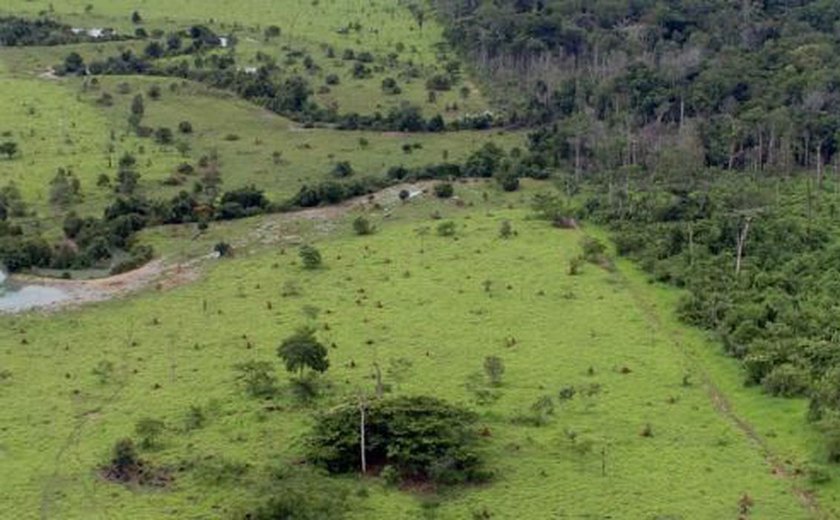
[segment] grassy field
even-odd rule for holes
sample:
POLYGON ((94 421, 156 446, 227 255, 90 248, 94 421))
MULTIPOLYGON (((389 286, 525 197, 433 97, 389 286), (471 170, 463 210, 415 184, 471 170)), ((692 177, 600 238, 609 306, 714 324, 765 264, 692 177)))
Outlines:
MULTIPOLYGON (((117 159, 126 152, 138 156, 137 170, 141 174, 140 193, 153 197, 170 197, 191 186, 165 186, 160 183, 171 176, 180 163, 195 163, 201 155, 219 154, 225 190, 254 184, 265 190, 272 200, 283 200, 297 192, 302 184, 327 179, 335 162, 349 160, 359 175, 381 176, 388 167, 463 160, 469 153, 491 139, 505 148, 524 145, 524 135, 494 132, 412 135, 307 129, 222 92, 211 91, 199 85, 161 78, 129 77, 101 77, 98 87, 80 79, 56 79, 47 73, 70 52, 77 52, 88 61, 99 60, 130 48, 139 53, 146 44, 143 40, 56 46, 0 49, 0 107, 5 115, 0 130, 5 139, 19 143, 20 157, 0 162, 0 184, 14 182, 40 220, 40 225, 53 233, 67 208, 50 207, 49 183, 58 168, 70 170, 81 180, 83 199, 72 208, 80 214, 97 215, 114 197, 110 189, 95 186, 100 174, 115 175, 117 159), (145 126, 176 128, 180 121, 192 122, 197 131, 189 136, 176 135, 189 149, 156 145, 152 140, 135 137, 127 122, 131 98, 154 85, 162 86, 164 96, 158 101, 146 100, 145 126), (96 102, 105 91, 114 96, 114 106, 106 107, 96 102), (402 146, 415 145, 407 154, 402 146)), ((424 18, 423 28, 405 6, 336 0, 312 3, 252 1, 246 9, 230 9, 229 3, 221 1, 176 7, 169 2, 144 2, 141 7, 117 2, 60 2, 49 6, 15 1, 0 7, 0 14, 30 15, 47 14, 71 25, 81 27, 113 26, 123 33, 132 33, 131 12, 140 9, 146 30, 178 31, 194 23, 208 23, 220 34, 235 36, 239 43, 235 51, 238 67, 251 66, 258 51, 277 59, 287 72, 305 75, 316 91, 315 98, 322 106, 333 106, 342 112, 387 112, 389 108, 407 101, 417 104, 426 114, 441 113, 450 118, 487 109, 486 102, 467 76, 433 102, 428 101, 425 80, 442 69, 441 30, 430 15, 424 18), (371 52, 375 57, 370 78, 354 79, 348 70, 353 62, 341 59, 344 49, 371 52), (386 77, 395 77, 403 91, 400 95, 383 95, 380 82, 386 77), (265 39, 262 32, 269 22, 281 26, 281 37, 265 39), (341 83, 320 91, 329 74, 338 75, 341 83), (300 63, 302 55, 313 57, 316 66, 307 72, 300 63), (325 55, 329 46, 336 51, 332 59, 325 55), (393 52, 396 56, 385 65, 386 57, 393 52), (460 91, 463 86, 470 92, 465 98, 460 91), (352 23, 350 32, 341 29, 352 23)))
MULTIPOLYGON (((3 426, 1 494, 13 518, 200 518, 232 515, 252 499, 248 484, 266 463, 288 464, 301 456, 301 440, 314 410, 283 394, 270 404, 246 397, 234 381, 233 364, 250 359, 277 362, 274 350, 281 339, 302 324, 318 325, 320 339, 334 345, 327 380, 332 388, 318 403, 319 409, 361 388, 372 389, 371 364, 401 369, 385 372, 396 394, 433 394, 475 408, 489 431, 486 458, 499 477, 491 484, 432 497, 389 489, 374 479, 351 484, 368 489, 354 504, 352 516, 360 518, 465 518, 484 509, 499 518, 736 518, 739 499, 746 493, 755 501, 750 518, 809 518, 785 478, 774 476, 759 446, 713 404, 699 371, 705 367, 737 397, 736 410, 777 431, 779 448, 784 454, 803 439, 785 431, 802 423, 787 403, 748 393, 725 382, 738 379, 698 336, 671 323, 668 313, 651 306, 669 299, 623 264, 615 274, 588 264, 580 276, 567 275, 568 261, 579 253, 580 231, 560 231, 528 218, 527 192, 503 199, 490 188, 490 201, 483 202, 480 189, 458 188, 468 207, 445 202, 415 201, 385 220, 373 213, 380 230, 371 237, 353 237, 348 220, 289 224, 283 232, 317 244, 325 257, 323 270, 303 272, 293 248, 251 246, 251 253, 212 264, 197 284, 49 316, 31 315, 0 320, 0 365, 10 373, 0 387, 0 418, 3 426), (143 454, 157 463, 183 468, 170 489, 151 492, 133 491, 102 481, 95 472, 115 440, 132 434, 135 422, 144 417, 160 418, 168 426, 160 448, 143 454), (502 357, 507 367, 499 401, 478 405, 467 386, 489 354, 502 357), (522 426, 511 421, 544 395, 555 396, 568 385, 579 389, 574 399, 560 402, 544 427, 522 426), (199 468, 209 460, 245 463, 249 469, 232 485, 207 485, 199 468), (427 215, 435 211, 457 224, 456 238, 438 237, 427 215), (206 409, 208 425, 186 433, 180 425, 192 405, 206 409), (104 384, 91 372, 102 360, 114 363, 114 378, 104 384), (518 236, 505 240, 498 237, 499 223, 510 219, 518 236), (281 297, 287 282, 299 284, 300 296, 281 297), (675 333, 689 346, 676 344, 675 333)), ((222 225, 214 232, 233 240, 280 217, 222 225)))
POLYGON ((181 162, 196 164, 199 157, 216 152, 220 158, 224 190, 254 184, 265 190, 270 199, 281 201, 293 195, 303 184, 328 179, 335 162, 349 160, 359 176, 382 176, 391 165, 417 166, 449 160, 460 161, 486 142, 493 141, 506 149, 523 144, 523 134, 497 131, 410 135, 394 133, 346 132, 323 129, 304 129, 288 120, 222 93, 210 91, 198 85, 158 78, 108 77, 101 79, 99 88, 83 90, 81 80, 0 79, 0 106, 7 115, 0 130, 20 144, 21 156, 11 160, 0 159, 0 184, 14 182, 21 190, 25 201, 36 209, 40 217, 60 216, 61 211, 49 205, 49 182, 59 167, 71 170, 80 178, 84 199, 75 209, 81 213, 97 214, 114 197, 110 189, 96 187, 97 177, 104 172, 113 177, 118 159, 123 153, 133 153, 138 159, 137 171, 141 174, 140 192, 152 197, 172 197, 185 187, 162 185, 181 162), (156 128, 162 126, 176 130, 180 121, 190 121, 196 131, 188 136, 177 136, 177 140, 187 142, 190 150, 182 154, 174 144, 165 146, 134 136, 127 124, 130 100, 138 93, 146 93, 151 85, 162 86, 163 93, 159 101, 147 100, 145 124, 156 128), (99 107, 95 101, 106 91, 113 94, 116 103, 110 107, 99 107), (116 86, 121 83, 129 86, 125 94, 119 94, 116 86), (403 145, 419 145, 408 154, 403 149, 403 145))
MULTIPOLYGON (((742 368, 703 333, 680 324, 672 312, 682 293, 649 282, 633 265, 617 259, 614 270, 587 263, 575 277, 568 270, 586 234, 608 239, 600 229, 559 230, 532 217, 531 197, 552 184, 524 181, 521 191, 503 194, 494 182, 456 183, 456 199, 438 200, 428 194, 401 203, 392 188, 381 202, 215 223, 198 236, 195 225, 150 228, 139 234, 140 242, 153 245, 163 264, 194 271, 198 281, 179 285, 180 268, 156 285, 118 299, 51 313, 0 317, 0 519, 180 519, 239 518, 261 498, 266 475, 298 471, 314 414, 374 388, 374 365, 379 365, 393 395, 432 395, 477 411, 487 465, 497 476, 489 483, 433 492, 392 487, 374 476, 333 478, 336 489, 350 490, 348 517, 362 519, 787 519, 840 518, 840 469, 824 465, 823 439, 804 419, 806 401, 774 399, 743 385, 742 368), (157 446, 142 448, 141 457, 172 472, 172 484, 156 490, 107 482, 100 473, 116 440, 132 436, 143 418, 161 419, 166 427, 157 446), (321 378, 322 395, 312 403, 296 398, 275 347, 299 326, 313 326, 330 350, 331 369, 321 378), (250 360, 272 362, 282 389, 269 400, 250 398, 236 379, 235 365, 250 360), (496 399, 484 400, 486 356, 499 356, 507 367, 496 399), (312 243, 323 253, 324 267, 310 272, 300 267, 298 245, 312 243), (555 406, 541 427, 521 421, 545 397, 555 406), (373 236, 355 236, 351 221, 362 213, 377 225, 373 236), (219 241, 234 245, 233 258, 206 259, 219 241), (443 221, 455 223, 455 236, 441 236, 436 230, 443 221), (502 222, 511 222, 515 236, 500 238, 502 222)), ((66 211, 97 215, 116 198, 112 188, 96 186, 100 174, 115 175, 120 155, 136 156, 140 195, 164 200, 192 187, 193 177, 176 186, 164 184, 182 163, 197 164, 202 156, 218 155, 223 191, 255 184, 273 201, 284 201, 305 185, 329 179, 335 163, 349 160, 358 176, 382 176, 389 167, 460 161, 489 141, 507 150, 526 146, 526 133, 499 130, 411 134, 310 129, 233 96, 192 82, 152 77, 57 78, 48 71, 73 50, 90 62, 130 48, 142 52, 145 41, 0 49, 0 141, 15 140, 22 153, 11 160, 0 158, 0 187, 14 182, 34 214, 14 221, 41 228, 49 238, 58 238, 66 211), (67 209, 49 203, 50 183, 58 167, 73 171, 81 181, 83 199, 67 209), (137 136, 128 123, 132 98, 145 95, 144 126, 173 129, 176 142, 165 145, 137 136), (178 133, 181 121, 190 121, 193 133, 178 133), (148 95, 151 87, 160 87, 159 100, 148 95)), ((271 56, 287 73, 305 75, 319 104, 347 112, 384 112, 406 100, 450 119, 488 109, 488 102, 465 72, 452 89, 429 101, 425 82, 455 57, 441 45, 441 29, 430 12, 412 14, 409 1, 314 0, 58 1, 6 0, 0 14, 49 15, 74 26, 173 31, 200 23, 239 41, 232 51, 238 67, 255 66, 257 52, 271 56), (373 53, 370 77, 355 79, 345 49, 373 53), (380 83, 389 76, 397 80, 403 93, 385 96, 380 83), (262 36, 270 23, 282 28, 279 38, 262 36), (322 89, 332 73, 340 82, 322 89), (130 22, 136 9, 144 23, 130 22)))

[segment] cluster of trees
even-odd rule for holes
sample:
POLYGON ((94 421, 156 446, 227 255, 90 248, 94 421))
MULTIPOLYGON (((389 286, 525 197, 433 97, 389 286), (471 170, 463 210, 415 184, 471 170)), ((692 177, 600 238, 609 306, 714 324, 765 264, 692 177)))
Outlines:
POLYGON ((40 18, 32 20, 11 16, 0 17, 0 46, 49 46, 82 43, 96 41, 111 41, 129 39, 125 36, 120 36, 110 29, 104 29, 95 36, 90 34, 85 30, 78 30, 74 31, 72 27, 47 18, 40 18))
POLYGON ((75 52, 68 54, 63 63, 53 68, 57 75, 101 75, 105 74, 116 75, 149 74, 154 73, 153 60, 201 53, 205 51, 215 49, 221 46, 222 39, 210 29, 201 25, 195 25, 186 30, 170 33, 159 40, 152 40, 145 48, 142 56, 136 54, 130 49, 123 50, 120 54, 86 64, 81 56, 75 52))
MULTIPOLYGON (((834 424, 840 415, 840 328, 834 319, 840 274, 840 252, 832 239, 840 230, 835 223, 840 201, 829 191, 816 189, 810 180, 785 181, 777 178, 754 180, 720 174, 712 183, 665 187, 655 184, 646 187, 632 184, 630 190, 603 189, 604 194, 588 197, 581 211, 582 215, 608 224, 613 230, 618 253, 635 259, 657 279, 684 288, 689 292, 679 305, 680 316, 688 323, 709 329, 718 335, 728 354, 742 360, 747 385, 761 385, 768 394, 787 397, 806 396, 811 400, 809 419, 834 424)), ((840 443, 828 445, 831 459, 840 461, 840 443)), ((831 439, 839 438, 840 429, 834 427, 831 439)))
POLYGON ((484 482, 491 478, 492 473, 485 469, 478 450, 479 440, 477 416, 473 413, 435 398, 418 396, 380 399, 367 403, 349 403, 320 415, 308 440, 308 459, 333 473, 366 472, 369 467, 381 468, 381 473, 386 480, 396 484, 405 480, 427 482, 443 485, 484 482))
MULTIPOLYGON (((302 186, 298 193, 282 207, 312 207, 324 204, 334 204, 352 198, 370 194, 397 183, 422 180, 451 180, 463 178, 494 178, 505 191, 515 191, 519 186, 519 179, 525 177, 537 179, 547 179, 551 173, 540 157, 515 148, 508 153, 493 143, 487 143, 469 156, 463 164, 447 162, 411 168, 396 166, 389 168, 383 178, 370 176, 348 179, 349 175, 341 175, 339 179, 322 181, 316 184, 302 186)), ((341 172, 352 171, 352 165, 341 165, 341 172)))
MULTIPOLYGON (((165 39, 150 41, 141 56, 127 49, 118 55, 86 64, 77 53, 68 54, 63 63, 54 68, 58 74, 125 75, 150 75, 181 78, 200 82, 215 88, 226 90, 276 113, 306 124, 328 124, 343 130, 364 129, 382 131, 421 132, 440 132, 448 130, 485 129, 505 124, 505 120, 489 112, 465 116, 447 123, 440 114, 424 117, 419 106, 407 103, 392 108, 386 113, 376 112, 372 114, 340 113, 333 107, 322 107, 312 99, 313 89, 308 80, 301 75, 287 73, 273 59, 265 58, 255 71, 237 67, 233 53, 211 53, 206 51, 218 49, 221 39, 205 26, 194 26, 187 31, 169 34, 165 39), (187 60, 186 55, 194 55, 192 60, 187 60)), ((442 74, 431 77, 429 89, 448 89, 453 81, 451 75, 442 74)), ((373 60, 372 54, 363 52, 358 54, 348 51, 359 66, 373 60)), ((382 87, 393 94, 399 90, 395 80, 386 78, 382 87)), ((331 84, 339 82, 336 76, 326 80, 331 84)))
MULTIPOLYGON (((834 1, 812 0, 757 2, 731 2, 723 0, 704 2, 654 0, 581 2, 574 0, 435 0, 450 42, 470 58, 483 77, 504 86, 526 82, 525 94, 511 107, 513 119, 529 125, 549 125, 552 145, 566 166, 590 171, 632 165, 666 172, 676 166, 712 166, 727 169, 758 170, 820 169, 836 159, 840 126, 840 89, 836 72, 840 63, 840 49, 835 32, 840 13, 834 1)), ((504 87, 505 96, 518 90, 504 87)))

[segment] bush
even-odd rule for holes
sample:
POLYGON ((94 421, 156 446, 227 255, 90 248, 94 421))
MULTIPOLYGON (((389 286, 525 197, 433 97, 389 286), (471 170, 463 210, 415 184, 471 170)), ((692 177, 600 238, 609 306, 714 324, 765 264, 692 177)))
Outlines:
POLYGON ((263 361, 250 361, 235 365, 233 369, 237 372, 236 379, 244 388, 247 394, 253 397, 260 398, 269 398, 276 394, 277 388, 277 379, 274 373, 274 367, 271 363, 263 361))
POLYGON ((336 163, 332 171, 332 176, 339 178, 344 178, 352 176, 354 174, 354 170, 352 166, 349 161, 341 161, 336 163))
POLYGON ((434 191, 435 195, 439 198, 451 198, 454 194, 454 188, 451 183, 445 182, 447 183, 439 183, 434 186, 434 191))
POLYGON ((362 216, 358 216, 353 222, 353 228, 355 233, 360 236, 373 234, 374 230, 374 227, 371 223, 366 217, 362 216))
POLYGON ((449 75, 443 74, 436 74, 428 79, 426 85, 427 89, 433 91, 447 91, 451 89, 453 83, 452 79, 449 75))
POLYGON ((299 253, 300 258, 304 267, 305 268, 311 270, 319 268, 322 264, 322 258, 320 252, 314 247, 309 245, 305 245, 300 248, 299 253))
POLYGON ((178 130, 183 134, 190 134, 193 132, 193 128, 192 124, 188 121, 181 121, 178 125, 178 130))
POLYGON ((504 191, 508 192, 512 192, 518 190, 520 185, 520 181, 519 177, 515 174, 511 173, 507 173, 497 177, 497 181, 500 186, 504 191))
POLYGON ((491 385, 497 386, 501 385, 503 374, 504 376, 505 368, 504 363, 502 359, 496 356, 489 356, 485 358, 483 367, 486 374, 491 385))
POLYGON ((229 257, 233 256, 233 247, 228 243, 223 241, 218 243, 213 247, 214 251, 221 257, 229 257))
POLYGON ((788 397, 793 397, 805 395, 809 389, 810 375, 807 370, 789 363, 784 363, 776 366, 762 379, 762 388, 768 393, 775 396, 788 397))
POLYGON ((444 237, 451 237, 455 235, 456 231, 456 224, 452 221, 448 221, 442 222, 437 226, 437 235, 444 237))
POLYGON ((305 468, 282 468, 274 469, 271 480, 267 483, 265 491, 266 498, 250 511, 237 517, 251 520, 343 520, 350 509, 349 492, 346 486, 342 483, 305 468))
MULTIPOLYGON (((370 403, 366 408, 365 423, 366 460, 393 467, 400 479, 425 480, 444 485, 486 481, 490 475, 483 468, 482 460, 477 451, 479 437, 476 431, 476 414, 434 398, 421 396, 389 398, 370 403)), ((352 401, 319 416, 308 440, 308 459, 334 473, 345 473, 359 471, 361 466, 359 421, 360 415, 358 404, 352 401)))

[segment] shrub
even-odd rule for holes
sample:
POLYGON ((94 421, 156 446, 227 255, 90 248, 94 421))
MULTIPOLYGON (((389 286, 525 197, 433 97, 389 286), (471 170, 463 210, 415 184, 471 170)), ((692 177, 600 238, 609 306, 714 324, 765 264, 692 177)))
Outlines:
POLYGON ((300 258, 304 267, 311 270, 316 269, 322 265, 322 258, 318 249, 310 245, 305 245, 300 248, 299 253, 300 258))
POLYGON ((355 233, 360 236, 373 234, 374 230, 374 227, 371 223, 366 217, 362 216, 358 216, 353 222, 353 228, 355 233))
POLYGON ((244 388, 247 394, 253 397, 260 398, 265 398, 272 397, 277 392, 277 379, 274 373, 274 367, 271 363, 264 361, 250 361, 235 365, 233 369, 237 372, 236 379, 244 388))
POLYGON ((497 181, 500 186, 504 191, 508 192, 512 192, 518 190, 520 185, 520 181, 519 177, 515 174, 511 173, 505 173, 497 177, 497 181))
POLYGON ((178 130, 183 134, 189 134, 193 132, 193 127, 190 121, 181 121, 178 125, 178 130))
POLYGON ((456 231, 456 224, 452 221, 446 221, 440 223, 437 227, 437 235, 444 237, 451 237, 455 235, 456 231))
POLYGON ((454 194, 454 188, 451 183, 445 182, 447 183, 439 183, 434 186, 434 191, 435 195, 439 198, 451 198, 454 194))
POLYGON ((447 91, 451 89, 453 83, 452 79, 449 75, 443 74, 436 74, 427 80, 426 86, 428 90, 433 91, 447 91))
POLYGON ((233 256, 233 247, 229 243, 222 241, 214 245, 214 251, 221 257, 229 257, 233 256))
POLYGON ((165 429, 165 425, 162 420, 146 417, 139 420, 135 426, 135 433, 140 439, 140 446, 145 449, 149 449, 155 447, 159 438, 165 429))
POLYGON ((784 363, 776 366, 762 379, 762 386, 765 391, 772 395, 784 397, 792 397, 805 395, 809 389, 810 374, 807 370, 789 363, 784 363))
POLYGON ((501 385, 503 375, 505 371, 505 367, 502 359, 496 356, 489 356, 485 358, 483 366, 486 374, 491 385, 496 386, 501 385))
POLYGON ((513 228, 509 220, 505 220, 500 224, 499 235, 502 239, 507 239, 513 236, 514 232, 513 228))
POLYGON ((334 177, 340 178, 344 178, 352 176, 354 174, 354 170, 352 166, 349 161, 340 161, 334 165, 332 172, 331 172, 334 177))

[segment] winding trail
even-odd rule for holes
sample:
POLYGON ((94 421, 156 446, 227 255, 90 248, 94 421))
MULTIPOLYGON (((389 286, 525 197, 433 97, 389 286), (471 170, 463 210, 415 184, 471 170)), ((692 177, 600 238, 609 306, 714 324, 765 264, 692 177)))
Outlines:
MULTIPOLYGON (((218 257, 212 253, 181 262, 172 262, 164 258, 155 259, 136 270, 104 278, 85 280, 66 280, 25 275, 12 275, 12 280, 19 285, 33 285, 57 288, 67 294, 69 298, 28 308, 19 312, 39 311, 53 312, 71 307, 123 297, 150 287, 165 290, 196 281, 201 277, 201 265, 218 257)), ((299 238, 283 234, 284 225, 298 221, 318 221, 330 223, 354 211, 376 209, 387 215, 401 203, 399 193, 404 189, 413 197, 423 196, 436 181, 423 181, 414 183, 405 183, 389 187, 369 195, 353 198, 336 205, 324 206, 262 216, 253 230, 239 240, 231 241, 237 250, 253 244, 270 245, 299 238)), ((324 231, 329 231, 332 226, 325 226, 324 231)))

